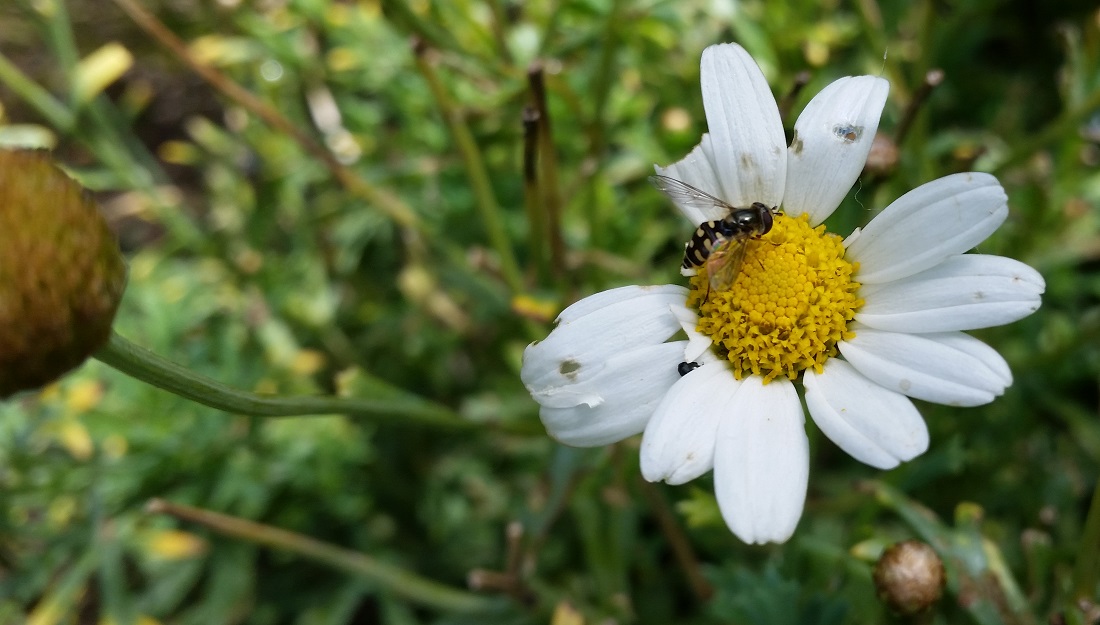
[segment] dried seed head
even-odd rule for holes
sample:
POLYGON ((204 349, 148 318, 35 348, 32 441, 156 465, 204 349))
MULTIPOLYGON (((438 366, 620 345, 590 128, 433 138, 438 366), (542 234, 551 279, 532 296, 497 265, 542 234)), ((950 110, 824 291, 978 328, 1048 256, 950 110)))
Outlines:
POLYGON ((913 540, 896 543, 884 551, 874 568, 873 579, 880 598, 893 610, 904 615, 913 615, 926 610, 939 600, 942 595, 945 582, 945 573, 942 561, 933 549, 925 543, 913 540))
POLYGON ((874 138, 865 166, 865 172, 872 175, 881 176, 891 176, 897 168, 900 156, 898 146, 892 138, 880 132, 874 138))
POLYGON ((112 322, 125 286, 126 268, 116 241, 99 212, 96 203, 84 189, 54 165, 46 151, 0 151, 0 398, 44 385, 82 363, 109 338, 112 322))

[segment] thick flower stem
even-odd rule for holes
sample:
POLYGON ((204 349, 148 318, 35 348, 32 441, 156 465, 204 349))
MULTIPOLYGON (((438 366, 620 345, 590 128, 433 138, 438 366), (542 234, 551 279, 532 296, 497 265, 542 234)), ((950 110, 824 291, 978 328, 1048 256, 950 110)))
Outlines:
POLYGON ((167 514, 182 520, 199 524, 219 534, 290 552, 345 572, 368 579, 381 590, 430 608, 453 613, 485 613, 501 608, 501 602, 452 588, 358 552, 344 549, 306 536, 263 524, 202 509, 155 499, 147 503, 147 512, 167 514))
POLYGON ((196 373, 133 343, 116 333, 95 355, 98 360, 139 380, 201 404, 231 413, 269 417, 329 414, 345 414, 375 418, 382 421, 409 422, 454 429, 473 429, 481 426, 477 423, 467 421, 446 407, 409 395, 403 391, 379 384, 379 398, 354 397, 308 396, 290 397, 263 395, 234 388, 196 373))

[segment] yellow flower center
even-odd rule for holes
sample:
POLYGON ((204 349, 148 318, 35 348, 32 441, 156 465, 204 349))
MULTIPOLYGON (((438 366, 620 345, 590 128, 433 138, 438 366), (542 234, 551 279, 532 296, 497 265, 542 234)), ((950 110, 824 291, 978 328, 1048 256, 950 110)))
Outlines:
POLYGON ((749 374, 763 376, 766 383, 782 374, 793 381, 801 370, 812 367, 819 373, 825 361, 837 354, 836 342, 855 337, 846 327, 863 301, 856 296, 860 285, 851 278, 857 266, 845 260, 841 237, 825 232, 825 226, 811 228, 806 214, 796 218, 778 213, 770 233, 746 243, 747 249, 737 278, 728 290, 712 290, 705 267, 692 279, 687 304, 699 309, 698 331, 710 337, 717 352, 727 357, 738 380, 749 374))

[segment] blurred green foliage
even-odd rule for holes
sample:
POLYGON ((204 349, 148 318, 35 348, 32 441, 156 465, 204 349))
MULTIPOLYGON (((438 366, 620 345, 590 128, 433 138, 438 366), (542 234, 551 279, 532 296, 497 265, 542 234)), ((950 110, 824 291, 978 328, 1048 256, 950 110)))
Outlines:
POLYGON ((486 429, 462 433, 334 415, 273 419, 229 415, 171 396, 94 362, 48 389, 0 405, 0 623, 544 623, 568 623, 564 601, 587 623, 891 623, 870 582, 871 562, 885 543, 917 536, 940 548, 953 581, 947 598, 926 618, 933 623, 1095 622, 1095 610, 1076 601, 1098 593, 1074 567, 1098 561, 1080 546, 1100 458, 1100 17, 1093 3, 968 0, 893 2, 563 0, 269 1, 158 0, 145 3, 198 58, 329 149, 350 172, 415 212, 419 225, 409 226, 350 188, 300 142, 217 92, 112 4, 91 0, 13 0, 0 6, 0 144, 47 145, 101 201, 130 259, 130 282, 115 329, 143 346, 239 388, 288 394, 348 392, 349 381, 366 375, 451 407, 470 420, 531 426, 529 435, 486 429), (929 70, 943 69, 945 78, 919 110, 889 171, 865 175, 829 224, 845 233, 910 188, 956 170, 996 172, 1010 196, 1011 217, 979 250, 1019 258, 1040 269, 1049 283, 1042 310, 1019 323, 978 333, 1009 359, 1016 383, 994 404, 969 410, 922 404, 933 438, 929 453, 885 475, 855 462, 811 430, 812 468, 806 514, 789 544, 762 548, 740 545, 716 516, 709 487, 645 486, 638 475, 636 442, 598 450, 563 449, 539 431, 535 406, 518 380, 520 352, 568 302, 614 285, 678 281, 679 249, 691 229, 645 181, 653 166, 680 159, 706 131, 697 79, 700 51, 721 41, 739 41, 754 55, 781 99, 803 70, 810 74, 786 125, 817 90, 843 74, 882 74, 893 84, 880 132, 892 135, 929 70), (415 603, 363 578, 142 510, 151 497, 247 518, 352 549, 459 589, 472 571, 515 571, 502 587, 515 599, 493 614, 462 614, 415 603), (536 62, 543 71, 554 161, 543 159, 538 202, 524 186, 524 108, 535 104, 528 73, 536 62), (563 272, 554 273, 540 210, 557 196, 562 203, 563 272), (510 283, 507 266, 514 254, 523 283, 510 283), (526 529, 519 542, 505 538, 512 521, 526 529), (685 570, 682 548, 697 557, 699 570, 685 570), (471 178, 479 168, 489 175, 485 190, 471 178), (462 152, 461 133, 473 138, 473 152, 462 152))

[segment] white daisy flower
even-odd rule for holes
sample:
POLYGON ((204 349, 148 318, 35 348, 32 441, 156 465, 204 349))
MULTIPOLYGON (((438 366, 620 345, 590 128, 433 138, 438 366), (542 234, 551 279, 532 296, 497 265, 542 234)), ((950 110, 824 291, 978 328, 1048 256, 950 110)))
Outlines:
MULTIPOLYGON (((843 240, 818 225, 837 208, 864 166, 888 92, 888 82, 873 76, 845 77, 829 85, 812 100, 796 122, 793 143, 786 148, 778 107, 758 66, 740 46, 728 44, 706 48, 701 61, 702 92, 709 132, 685 159, 655 171, 741 208, 759 202, 780 208, 768 233, 748 241, 739 273, 730 287, 713 289, 704 266, 687 288, 675 285, 622 287, 587 297, 564 310, 550 336, 526 349, 520 377, 541 407, 541 419, 553 438, 572 446, 603 446, 642 432, 641 469, 646 480, 682 484, 713 469, 716 499, 732 532, 747 543, 783 542, 791 536, 801 515, 807 490, 809 452, 798 382, 811 417, 824 434, 858 461, 887 470, 926 451, 929 440, 925 424, 910 398, 957 406, 982 405, 1001 395, 1012 380, 1008 365, 994 349, 962 332, 1009 323, 1037 311, 1045 284, 1040 274, 1021 262, 998 256, 964 254, 995 231, 1007 216, 1006 194, 993 176, 981 173, 955 174, 923 185, 894 201, 865 227, 843 240)), ((692 225, 724 218, 730 209, 671 195, 692 225)))

